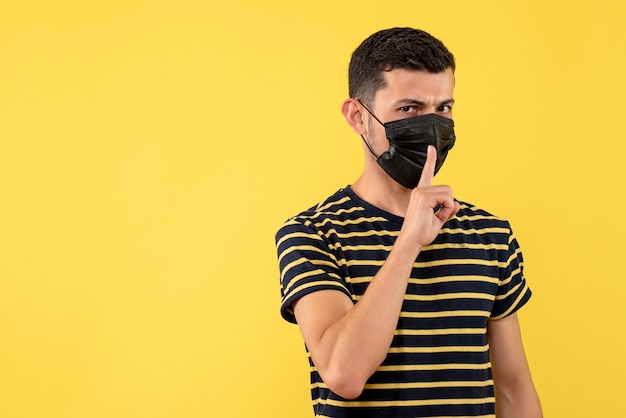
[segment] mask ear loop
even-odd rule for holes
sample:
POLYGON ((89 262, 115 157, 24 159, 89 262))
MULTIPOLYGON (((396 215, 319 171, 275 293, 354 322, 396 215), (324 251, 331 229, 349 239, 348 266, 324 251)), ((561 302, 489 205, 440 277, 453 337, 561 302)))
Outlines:
POLYGON ((360 135, 363 141, 373 156, 377 159, 381 158, 374 152, 372 148, 369 144, 365 139, 363 135, 362 134, 360 135))
POLYGON ((370 115, 384 127, 386 125, 381 121, 380 121, 372 111, 358 98, 355 99, 367 110, 370 115))
MULTIPOLYGON (((383 122, 379 120, 369 108, 358 98, 355 99, 367 110, 367 111, 372 117, 384 127, 385 126, 383 122)), ((377 160, 381 157, 375 153, 370 145, 363 135, 362 133, 361 135, 360 135, 363 141, 371 153, 377 160)))

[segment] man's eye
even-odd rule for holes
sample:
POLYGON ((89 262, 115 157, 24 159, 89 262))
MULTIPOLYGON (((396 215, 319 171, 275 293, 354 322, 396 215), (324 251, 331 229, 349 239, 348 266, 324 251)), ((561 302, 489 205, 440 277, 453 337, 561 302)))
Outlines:
POLYGON ((443 105, 438 107, 437 111, 441 113, 446 113, 451 111, 451 106, 447 105, 443 105))
POLYGON ((399 110, 406 113, 413 112, 415 111, 415 106, 404 106, 399 109, 399 110))

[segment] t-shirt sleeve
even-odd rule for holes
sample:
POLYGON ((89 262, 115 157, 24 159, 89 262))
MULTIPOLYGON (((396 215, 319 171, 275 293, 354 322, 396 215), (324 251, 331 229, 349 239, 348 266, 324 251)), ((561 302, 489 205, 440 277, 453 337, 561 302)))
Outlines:
POLYGON ((492 310, 491 319, 500 319, 510 315, 515 312, 528 302, 532 294, 524 275, 524 263, 522 253, 514 234, 511 232, 508 238, 508 249, 501 259, 500 280, 497 293, 492 310))
POLYGON ((330 289, 342 291, 352 298, 345 281, 342 277, 336 254, 332 249, 332 245, 324 235, 309 221, 300 221, 295 218, 286 222, 278 231, 276 235, 276 243, 280 273, 281 309, 281 314, 285 320, 296 324, 296 320, 292 307, 293 303, 302 297, 316 291, 330 289))

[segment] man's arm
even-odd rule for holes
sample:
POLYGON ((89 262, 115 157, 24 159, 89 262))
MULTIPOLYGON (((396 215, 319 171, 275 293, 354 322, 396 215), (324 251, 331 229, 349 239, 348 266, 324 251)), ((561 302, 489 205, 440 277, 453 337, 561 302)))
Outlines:
POLYGON ((319 291, 304 296, 293 305, 294 313, 314 364, 323 380, 333 392, 347 399, 356 398, 362 391, 367 380, 384 360, 394 336, 412 268, 421 248, 434 240, 445 221, 459 212, 459 204, 453 198, 451 189, 446 186, 432 186, 436 156, 435 148, 431 146, 428 151, 428 157, 418 187, 413 190, 403 226, 389 255, 360 300, 355 304, 342 292, 330 290, 319 291), (441 207, 435 212, 434 207, 441 207))
POLYGON ((540 402, 532 380, 529 366, 524 351, 518 318, 516 313, 502 319, 489 321, 487 330, 488 334, 496 395, 496 417, 501 418, 543 418, 540 402))
POLYGON ((362 391, 367 380, 384 360, 394 335, 413 263, 419 252, 414 249, 402 249, 397 242, 388 258, 368 287, 360 301, 355 304, 344 293, 333 290, 323 290, 306 295, 294 304, 294 313, 314 364, 323 380, 332 391, 345 398, 350 399, 356 398, 362 391))

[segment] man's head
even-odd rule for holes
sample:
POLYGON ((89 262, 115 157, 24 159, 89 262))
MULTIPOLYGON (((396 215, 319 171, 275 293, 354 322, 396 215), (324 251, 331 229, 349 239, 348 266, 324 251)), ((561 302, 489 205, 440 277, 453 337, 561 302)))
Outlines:
POLYGON ((364 152, 372 157, 365 160, 364 178, 381 180, 389 186, 390 181, 411 190, 417 184, 424 166, 429 144, 435 146, 437 153, 435 172, 440 168, 454 142, 452 114, 455 64, 453 56, 440 41, 423 31, 410 28, 394 28, 375 33, 365 40, 354 52, 350 63, 349 76, 350 97, 342 104, 342 113, 353 130, 363 138, 364 152))
POLYGON ((399 68, 408 70, 421 71, 432 73, 440 73, 448 69, 455 70, 455 64, 454 57, 443 44, 443 43, 426 32, 411 28, 393 28, 374 33, 364 41, 353 53, 349 68, 349 97, 358 98, 368 104, 372 104, 377 91, 387 85, 383 73, 399 68))

